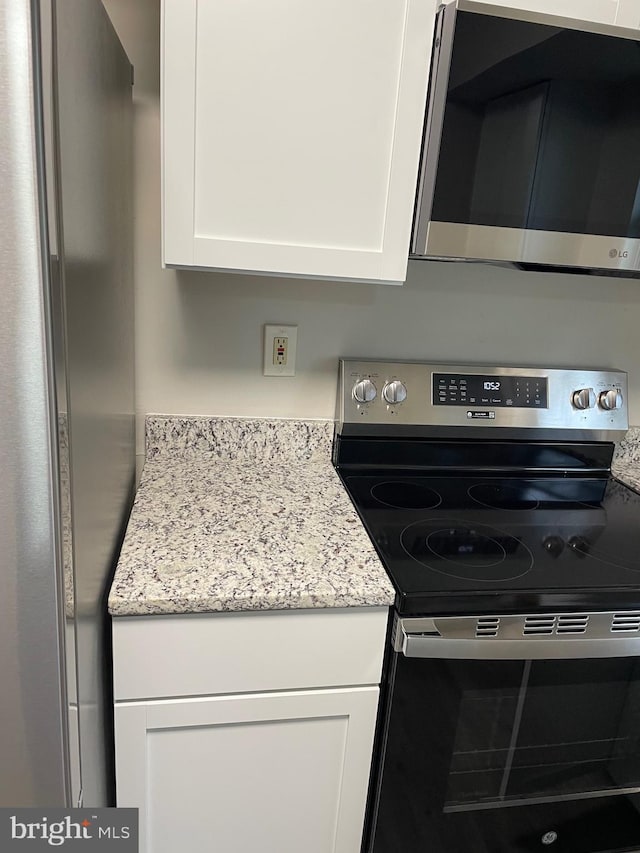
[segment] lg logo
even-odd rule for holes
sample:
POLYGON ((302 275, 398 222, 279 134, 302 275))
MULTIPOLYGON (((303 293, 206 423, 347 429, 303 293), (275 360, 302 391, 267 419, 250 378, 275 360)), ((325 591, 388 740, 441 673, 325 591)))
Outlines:
POLYGON ((609 253, 609 257, 612 259, 624 259, 628 258, 628 251, 626 250, 622 251, 612 248, 609 253))

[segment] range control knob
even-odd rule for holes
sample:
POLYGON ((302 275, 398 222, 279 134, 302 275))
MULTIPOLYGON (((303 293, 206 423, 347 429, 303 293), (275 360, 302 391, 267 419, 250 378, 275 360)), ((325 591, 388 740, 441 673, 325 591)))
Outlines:
POLYGON ((543 540, 543 546, 547 552, 553 557, 556 558, 560 556, 564 549, 564 542, 562 538, 556 535, 550 535, 543 540))
POLYGON ((392 380, 383 386, 382 396, 387 403, 392 405, 401 403, 407 398, 407 390, 405 385, 399 380, 392 380))
POLYGON ((573 392, 572 397, 572 403, 575 408, 580 410, 584 410, 595 407, 596 402, 596 396, 594 390, 591 388, 585 388, 573 392))
POLYGON ((584 537, 577 535, 570 538, 567 543, 568 547, 575 553, 580 556, 588 555, 590 550, 590 544, 584 537))
POLYGON ((359 403, 368 403, 374 400, 377 395, 377 389, 373 382, 369 379, 365 378, 358 381, 354 386, 352 392, 354 399, 359 403))
POLYGON ((600 408, 607 410, 613 410, 621 408, 623 403, 623 397, 621 393, 618 389, 610 389, 601 393, 600 393, 598 401, 600 408))

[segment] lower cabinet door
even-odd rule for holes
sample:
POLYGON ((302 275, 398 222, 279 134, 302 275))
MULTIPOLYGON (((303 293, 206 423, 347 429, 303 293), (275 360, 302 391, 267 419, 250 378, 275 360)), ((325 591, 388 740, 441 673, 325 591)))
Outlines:
POLYGON ((142 853, 202 853, 256 853, 358 853, 360 849, 379 691, 377 687, 256 694, 115 704, 117 805, 139 808, 142 853))

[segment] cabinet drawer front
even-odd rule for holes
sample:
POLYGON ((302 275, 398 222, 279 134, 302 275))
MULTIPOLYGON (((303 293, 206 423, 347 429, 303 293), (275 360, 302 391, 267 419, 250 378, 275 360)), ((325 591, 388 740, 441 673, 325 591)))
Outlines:
POLYGON ((113 618, 114 689, 116 701, 147 698, 202 695, 371 684, 377 684, 380 680, 388 613, 387 607, 342 610, 213 614, 113 618))

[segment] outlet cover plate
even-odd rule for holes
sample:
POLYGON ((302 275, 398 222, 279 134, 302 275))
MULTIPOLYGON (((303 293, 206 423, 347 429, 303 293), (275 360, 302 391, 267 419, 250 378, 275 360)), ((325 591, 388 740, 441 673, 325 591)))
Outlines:
POLYGON ((264 324, 264 333, 263 376, 280 376, 291 377, 295 375, 295 370, 297 343, 297 326, 277 325, 264 324), (287 338, 287 348, 286 364, 275 364, 275 351, 274 342, 276 338, 287 338))

